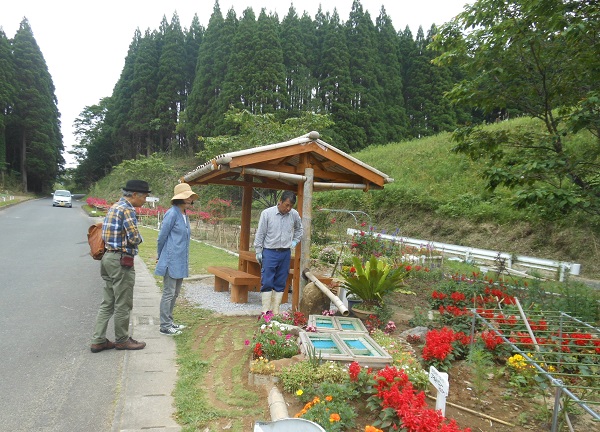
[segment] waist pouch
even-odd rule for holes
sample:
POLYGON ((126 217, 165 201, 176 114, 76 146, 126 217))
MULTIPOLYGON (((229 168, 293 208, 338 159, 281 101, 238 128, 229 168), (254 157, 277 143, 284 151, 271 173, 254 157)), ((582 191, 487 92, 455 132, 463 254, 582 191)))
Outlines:
POLYGON ((120 260, 120 264, 122 267, 126 267, 130 268, 134 266, 134 256, 130 255, 122 254, 120 260))

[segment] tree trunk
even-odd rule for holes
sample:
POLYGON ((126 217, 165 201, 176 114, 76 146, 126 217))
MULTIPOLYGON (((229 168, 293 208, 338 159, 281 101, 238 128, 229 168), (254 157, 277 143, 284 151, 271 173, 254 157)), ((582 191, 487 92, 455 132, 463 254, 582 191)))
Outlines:
POLYGON ((26 151, 27 147, 26 142, 26 135, 25 131, 22 132, 21 157, 21 162, 20 166, 21 170, 22 184, 23 192, 28 192, 27 178, 26 159, 26 151))

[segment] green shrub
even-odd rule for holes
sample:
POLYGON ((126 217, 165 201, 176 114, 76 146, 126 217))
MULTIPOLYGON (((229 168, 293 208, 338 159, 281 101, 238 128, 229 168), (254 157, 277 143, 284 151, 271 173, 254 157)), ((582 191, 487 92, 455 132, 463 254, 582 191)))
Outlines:
POLYGON ((279 374, 282 384, 284 390, 290 393, 296 393, 297 390, 310 391, 314 391, 320 384, 325 382, 332 383, 345 383, 348 379, 348 373, 346 368, 342 365, 336 362, 328 362, 322 363, 316 368, 308 362, 304 361, 293 364, 289 368, 284 368, 279 374))
POLYGON ((322 262, 326 263, 333 264, 337 261, 338 256, 338 252, 335 248, 330 246, 327 246, 319 250, 319 258, 322 262))
POLYGON ((355 426, 354 419, 358 416, 353 407, 348 402, 360 396, 350 383, 345 384, 333 383, 322 383, 315 391, 314 396, 308 397, 306 392, 298 391, 296 393, 302 400, 313 399, 306 403, 304 407, 296 416, 302 418, 312 421, 320 425, 328 432, 333 432, 349 430, 355 426))

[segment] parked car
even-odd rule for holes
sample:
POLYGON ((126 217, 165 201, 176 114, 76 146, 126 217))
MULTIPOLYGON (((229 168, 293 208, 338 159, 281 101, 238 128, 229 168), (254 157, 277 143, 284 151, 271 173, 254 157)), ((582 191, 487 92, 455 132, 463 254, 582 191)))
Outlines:
POLYGON ((56 190, 53 194, 53 207, 58 206, 63 207, 67 207, 72 208, 72 194, 67 190, 56 190))

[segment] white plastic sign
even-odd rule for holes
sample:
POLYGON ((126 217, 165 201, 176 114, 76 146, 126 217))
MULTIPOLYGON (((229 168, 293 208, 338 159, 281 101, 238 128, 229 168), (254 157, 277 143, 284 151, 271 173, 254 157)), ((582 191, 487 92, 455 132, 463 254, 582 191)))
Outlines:
POLYGON ((448 374, 443 372, 439 372, 434 366, 430 366, 429 375, 429 380, 431 384, 435 387, 437 391, 436 404, 436 410, 440 410, 443 416, 445 416, 446 399, 449 393, 449 385, 448 374))

